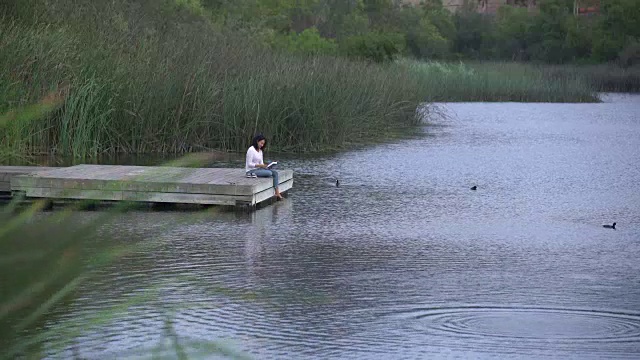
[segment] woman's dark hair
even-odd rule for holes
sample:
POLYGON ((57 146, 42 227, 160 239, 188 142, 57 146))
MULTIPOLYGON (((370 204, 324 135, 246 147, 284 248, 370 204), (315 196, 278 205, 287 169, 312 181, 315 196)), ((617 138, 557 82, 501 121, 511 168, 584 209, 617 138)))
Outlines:
POLYGON ((261 134, 256 134, 258 135, 255 135, 252 141, 252 143, 251 145, 258 151, 260 150, 258 144, 259 141, 264 140, 265 140, 265 145, 264 143, 263 149, 266 148, 267 142, 265 137, 261 134))

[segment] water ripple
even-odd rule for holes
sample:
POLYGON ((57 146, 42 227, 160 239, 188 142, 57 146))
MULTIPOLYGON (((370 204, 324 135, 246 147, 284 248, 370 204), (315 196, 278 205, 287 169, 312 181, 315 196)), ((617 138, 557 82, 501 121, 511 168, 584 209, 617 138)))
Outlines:
MULTIPOLYGON (((81 358, 104 358, 110 353, 146 346, 162 338, 168 314, 175 314, 175 329, 184 340, 207 341, 232 338, 258 358, 501 358, 637 358, 640 353, 640 313, 617 309, 640 310, 640 192, 636 191, 640 178, 640 96, 634 95, 632 101, 597 104, 497 104, 458 103, 446 105, 457 113, 450 123, 425 128, 430 136, 309 159, 296 155, 282 163, 296 172, 296 184, 287 199, 249 214, 233 213, 133 212, 117 215, 83 246, 99 248, 106 242, 126 245, 146 241, 154 243, 99 271, 45 322, 49 330, 77 332, 81 358), (106 324, 87 328, 92 317, 130 303, 137 304, 106 324), (601 224, 617 221, 618 230, 602 229, 601 224)), ((78 223, 85 223, 101 214, 88 212, 74 214, 78 223)))
POLYGON ((603 311, 599 310, 560 308, 528 307, 491 307, 471 306, 461 307, 413 309, 391 314, 410 322, 412 328, 435 335, 470 338, 487 339, 498 338, 502 340, 520 340, 554 342, 586 343, 636 342, 640 341, 640 313, 603 311))

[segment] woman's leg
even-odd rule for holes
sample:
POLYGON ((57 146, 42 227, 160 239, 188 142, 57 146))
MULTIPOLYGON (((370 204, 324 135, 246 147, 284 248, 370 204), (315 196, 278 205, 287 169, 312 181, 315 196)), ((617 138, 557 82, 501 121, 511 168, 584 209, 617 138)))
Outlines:
POLYGON ((271 177, 273 176, 272 171, 267 169, 263 169, 259 168, 259 169, 250 170, 259 177, 271 177))
POLYGON ((273 180, 273 185, 274 189, 278 189, 279 181, 279 175, 277 171, 275 170, 269 170, 272 172, 273 180))
POLYGON ((279 175, 276 170, 262 169, 258 169, 253 171, 254 175, 255 174, 259 177, 272 177, 273 179, 273 185, 275 192, 276 197, 278 198, 282 198, 281 193, 280 195, 278 184, 279 186, 279 175))

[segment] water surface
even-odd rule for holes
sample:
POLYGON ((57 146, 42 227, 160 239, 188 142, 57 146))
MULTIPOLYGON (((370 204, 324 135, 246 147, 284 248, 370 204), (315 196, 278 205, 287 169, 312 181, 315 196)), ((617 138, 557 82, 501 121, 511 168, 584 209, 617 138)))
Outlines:
MULTIPOLYGON (((150 347, 163 333, 165 314, 171 309, 179 337, 196 341, 230 340, 233 346, 258 358, 376 359, 445 358, 640 358, 640 122, 640 97, 612 95, 599 104, 441 103, 449 116, 425 127, 423 137, 341 154, 309 159, 285 159, 281 165, 295 170, 295 185, 287 200, 250 214, 225 213, 196 217, 190 212, 136 212, 121 215, 102 228, 95 242, 133 243, 155 238, 160 245, 151 251, 139 252, 101 271, 73 300, 53 313, 46 328, 79 328, 74 319, 126 301, 148 289, 161 289, 159 297, 132 308, 125 317, 78 336, 74 352, 85 358, 114 358, 129 350, 150 347), (601 227, 616 221, 617 231, 601 227)), ((69 356, 72 350, 50 350, 51 355, 69 356)), ((98 215, 78 212, 79 220, 98 215)), ((241 160, 221 165, 242 167, 241 160)))

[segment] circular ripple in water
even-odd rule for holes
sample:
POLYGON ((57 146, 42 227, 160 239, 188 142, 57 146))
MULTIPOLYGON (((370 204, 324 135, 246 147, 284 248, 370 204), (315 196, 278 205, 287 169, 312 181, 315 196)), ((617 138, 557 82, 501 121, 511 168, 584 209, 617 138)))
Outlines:
POLYGON ((470 307, 460 308, 441 308, 413 310, 403 313, 402 318, 413 319, 412 327, 417 330, 454 337, 478 338, 487 340, 493 338, 505 340, 523 340, 553 342, 611 342, 640 343, 640 314, 585 310, 541 308, 470 307))

